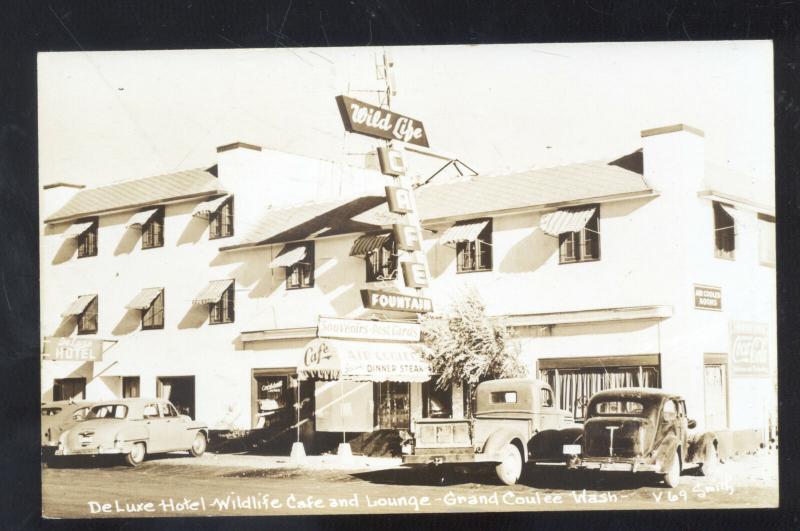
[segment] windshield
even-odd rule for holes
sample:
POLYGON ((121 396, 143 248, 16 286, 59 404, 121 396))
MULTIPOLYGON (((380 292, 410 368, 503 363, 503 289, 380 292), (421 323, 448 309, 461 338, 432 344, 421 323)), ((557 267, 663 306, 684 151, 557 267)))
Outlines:
POLYGON ((644 412, 644 407, 643 403, 635 400, 611 399, 597 401, 592 405, 591 416, 606 416, 629 415, 640 415, 644 412))
POLYGON ((127 406, 119 404, 110 404, 106 405, 100 405, 92 407, 86 418, 89 419, 122 419, 126 417, 128 409, 127 406))

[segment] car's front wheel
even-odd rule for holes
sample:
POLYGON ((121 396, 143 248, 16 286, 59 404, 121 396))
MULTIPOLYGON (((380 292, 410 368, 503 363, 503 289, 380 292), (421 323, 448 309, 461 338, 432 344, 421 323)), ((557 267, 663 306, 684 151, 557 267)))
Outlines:
POLYGON ((202 432, 198 432, 195 437, 191 446, 188 452, 194 457, 199 457, 203 455, 206 449, 207 445, 207 440, 205 436, 202 432))
POLYGON ((131 450, 125 457, 126 463, 131 466, 137 466, 142 463, 145 457, 146 453, 146 449, 145 444, 141 442, 136 442, 133 446, 131 450))
POLYGON ((504 485, 512 485, 516 484, 520 477, 522 472, 523 461, 519 449, 514 445, 510 443, 504 446, 500 452, 500 462, 495 469, 498 478, 504 485))
POLYGON ((676 453, 668 470, 663 474, 662 478, 667 487, 672 488, 676 487, 679 484, 681 472, 680 458, 679 454, 676 453))

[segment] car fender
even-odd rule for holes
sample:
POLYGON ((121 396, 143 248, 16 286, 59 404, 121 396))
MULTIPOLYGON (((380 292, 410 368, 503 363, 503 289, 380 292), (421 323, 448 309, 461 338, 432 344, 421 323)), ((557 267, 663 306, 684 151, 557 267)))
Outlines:
POLYGON ((691 436, 688 442, 686 461, 692 463, 701 463, 705 462, 710 449, 717 447, 717 438, 715 433, 711 432, 705 432, 703 433, 695 434, 691 436))
POLYGON ((665 472, 671 467, 673 461, 677 456, 677 450, 679 446, 679 438, 673 433, 668 433, 661 441, 655 451, 655 457, 654 461, 660 471, 665 472))
POLYGON ((575 444, 582 436, 582 428, 578 427, 572 427, 559 430, 554 429, 546 430, 536 433, 531 439, 528 444, 528 450, 531 456, 538 459, 547 458, 560 458, 563 454, 563 446, 566 444, 575 444))
POLYGON ((522 435, 517 431, 506 428, 500 428, 490 434, 483 447, 483 453, 487 455, 497 455, 501 449, 507 444, 511 443, 515 440, 519 442, 521 450, 523 462, 527 462, 527 451, 524 450, 526 446, 523 441, 522 435))

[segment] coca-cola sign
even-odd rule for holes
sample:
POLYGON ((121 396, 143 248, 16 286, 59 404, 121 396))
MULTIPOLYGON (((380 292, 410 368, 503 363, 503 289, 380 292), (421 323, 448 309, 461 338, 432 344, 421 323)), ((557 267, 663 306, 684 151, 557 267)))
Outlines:
POLYGON ((336 98, 345 127, 347 131, 389 140, 394 140, 425 147, 430 147, 422 122, 418 120, 342 95, 336 98))
POLYGON ((769 372, 768 345, 768 326, 763 323, 738 321, 731 321, 730 326, 732 372, 734 376, 767 376, 769 372))

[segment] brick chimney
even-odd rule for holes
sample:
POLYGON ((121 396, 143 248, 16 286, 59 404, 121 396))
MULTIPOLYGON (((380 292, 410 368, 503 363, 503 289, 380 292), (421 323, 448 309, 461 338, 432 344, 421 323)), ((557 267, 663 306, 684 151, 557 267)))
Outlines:
POLYGON ((694 194, 703 189, 705 159, 704 144, 704 131, 685 124, 675 124, 641 131, 643 155, 644 178, 649 185, 663 195, 671 195, 675 193, 681 195, 694 194))

